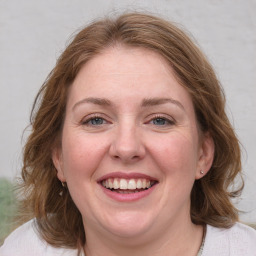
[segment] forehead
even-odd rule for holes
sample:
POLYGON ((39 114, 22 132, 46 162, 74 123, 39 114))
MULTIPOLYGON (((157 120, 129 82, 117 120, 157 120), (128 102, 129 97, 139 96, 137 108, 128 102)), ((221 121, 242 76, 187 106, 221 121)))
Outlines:
POLYGON ((148 71, 152 71, 152 67, 157 68, 158 72, 160 71, 169 74, 172 70, 171 65, 158 53, 154 51, 145 48, 139 47, 129 47, 120 45, 116 45, 105 49, 99 54, 95 56, 84 65, 81 70, 85 69, 93 71, 99 75, 105 73, 102 68, 107 68, 106 73, 117 74, 139 74, 144 73, 148 71))
POLYGON ((75 79, 71 87, 69 98, 71 101, 78 100, 83 97, 108 96, 118 99, 123 94, 128 98, 130 97, 134 99, 138 96, 143 96, 149 98, 172 96, 185 101, 191 105, 191 101, 190 96, 186 90, 178 81, 170 64, 159 54, 150 50, 142 48, 137 48, 118 46, 105 49, 102 53, 95 56, 82 67, 75 79))

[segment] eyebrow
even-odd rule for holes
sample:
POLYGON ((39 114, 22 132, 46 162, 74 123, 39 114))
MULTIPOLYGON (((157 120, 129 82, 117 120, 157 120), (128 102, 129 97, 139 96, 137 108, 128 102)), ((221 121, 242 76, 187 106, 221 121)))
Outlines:
MULTIPOLYGON (((143 99, 142 104, 141 102, 141 107, 147 107, 160 105, 164 104, 169 103, 173 104, 177 106, 183 110, 185 110, 184 106, 178 101, 171 98, 150 98, 146 99, 143 99)), ((90 97, 81 100, 74 104, 73 108, 72 106, 72 111, 80 105, 85 103, 89 103, 102 106, 112 106, 112 104, 110 100, 104 98, 100 98, 90 97)))
POLYGON ((177 106, 183 110, 185 110, 184 106, 178 101, 171 98, 148 98, 150 99, 145 99, 143 100, 141 105, 142 107, 155 106, 164 104, 169 103, 173 104, 177 106))
POLYGON ((102 106, 110 106, 112 105, 110 101, 108 99, 102 98, 98 98, 90 97, 79 101, 73 105, 75 106, 72 107, 72 111, 73 110, 79 106, 80 105, 85 103, 89 103, 102 106))

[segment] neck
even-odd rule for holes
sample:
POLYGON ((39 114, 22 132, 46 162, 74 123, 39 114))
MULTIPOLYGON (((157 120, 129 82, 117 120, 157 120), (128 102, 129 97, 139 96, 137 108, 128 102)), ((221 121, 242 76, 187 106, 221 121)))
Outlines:
POLYGON ((203 236, 203 226, 194 225, 191 221, 186 222, 181 225, 173 224, 171 228, 164 228, 159 232, 153 234, 155 235, 150 234, 150 232, 144 234, 137 237, 125 238, 111 234, 106 235, 104 232, 86 232, 86 243, 85 248, 86 256, 120 256, 118 255, 126 256, 130 255, 137 256, 145 255, 158 256, 196 256, 199 250, 203 236))

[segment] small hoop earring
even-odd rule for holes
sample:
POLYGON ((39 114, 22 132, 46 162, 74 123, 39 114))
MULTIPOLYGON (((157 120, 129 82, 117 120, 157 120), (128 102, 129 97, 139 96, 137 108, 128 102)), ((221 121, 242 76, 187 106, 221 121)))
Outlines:
POLYGON ((63 188, 64 187, 65 189, 66 185, 64 182, 63 182, 61 182, 63 188))
POLYGON ((200 174, 204 174, 204 171, 200 170, 200 174))

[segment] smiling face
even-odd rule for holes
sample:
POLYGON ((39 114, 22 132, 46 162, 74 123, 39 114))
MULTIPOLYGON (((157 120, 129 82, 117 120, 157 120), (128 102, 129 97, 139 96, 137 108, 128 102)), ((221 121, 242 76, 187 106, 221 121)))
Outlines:
POLYGON ((67 102, 66 113, 62 135, 61 148, 54 150, 53 155, 53 160, 58 172, 58 178, 62 181, 66 181, 71 195, 83 218, 85 229, 87 236, 91 232, 120 237, 132 238, 162 234, 168 227, 179 226, 190 222, 190 193, 195 179, 201 178, 200 170, 207 172, 211 164, 213 152, 213 147, 210 139, 199 135, 197 123, 191 98, 187 91, 177 81, 170 67, 162 57, 149 50, 138 48, 112 47, 92 59, 82 67, 70 89, 67 102))

